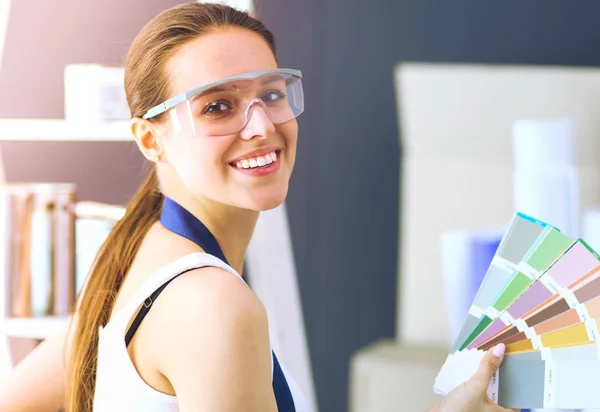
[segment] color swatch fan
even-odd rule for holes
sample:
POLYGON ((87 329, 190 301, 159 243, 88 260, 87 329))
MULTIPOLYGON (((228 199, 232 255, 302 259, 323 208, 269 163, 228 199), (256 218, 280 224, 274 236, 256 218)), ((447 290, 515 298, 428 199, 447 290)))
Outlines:
POLYGON ((467 317, 451 352, 436 378, 433 391, 444 396, 471 377, 477 369, 485 351, 500 343, 506 344, 506 356, 488 388, 488 394, 493 401, 506 408, 561 408, 565 409, 600 408, 600 344, 598 340, 600 320, 600 256, 582 239, 571 239, 554 227, 519 213, 513 217, 471 306, 467 317))

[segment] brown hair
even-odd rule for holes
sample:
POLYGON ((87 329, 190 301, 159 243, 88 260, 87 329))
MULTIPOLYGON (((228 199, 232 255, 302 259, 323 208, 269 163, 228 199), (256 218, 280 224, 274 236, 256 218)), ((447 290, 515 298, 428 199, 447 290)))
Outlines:
MULTIPOLYGON (((153 166, 148 177, 132 198, 122 219, 117 223, 97 255, 85 287, 86 293, 80 293, 72 346, 72 350, 69 365, 65 405, 67 411, 91 411, 96 380, 98 340, 99 327, 106 325, 110 317, 116 295, 149 228, 160 216, 163 199, 156 170, 153 166)), ((167 60, 184 44, 212 30, 228 27, 237 27, 249 30, 262 36, 275 54, 275 44, 273 35, 261 22, 246 13, 224 5, 204 3, 193 1, 164 11, 146 25, 131 44, 125 65, 125 88, 132 117, 141 117, 146 111, 169 98, 169 79, 166 67, 167 60)), ((151 120, 161 121, 160 117, 151 120)))

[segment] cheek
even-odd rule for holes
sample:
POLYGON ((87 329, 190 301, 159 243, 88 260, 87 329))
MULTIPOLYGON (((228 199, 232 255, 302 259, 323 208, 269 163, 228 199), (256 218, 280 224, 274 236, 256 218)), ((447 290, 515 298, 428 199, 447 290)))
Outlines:
POLYGON ((278 133, 283 137, 286 147, 286 157, 288 157, 288 160, 292 162, 292 164, 295 159, 298 136, 298 126, 296 121, 292 121, 278 127, 278 133))
POLYGON ((174 156, 170 159, 173 166, 183 183, 191 190, 195 192, 200 190, 203 192, 210 191, 213 186, 221 185, 225 175, 228 171, 229 166, 225 162, 223 156, 227 146, 216 140, 210 140, 200 137, 188 140, 183 144, 178 145, 174 152, 174 156))

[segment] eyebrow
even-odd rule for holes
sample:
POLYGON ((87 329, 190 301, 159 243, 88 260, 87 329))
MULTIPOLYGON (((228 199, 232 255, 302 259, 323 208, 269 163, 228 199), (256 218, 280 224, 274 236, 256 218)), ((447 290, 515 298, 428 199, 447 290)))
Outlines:
MULTIPOLYGON (((190 102, 193 102, 198 99, 205 96, 212 94, 226 91, 235 90, 240 88, 237 84, 232 84, 227 86, 225 85, 218 85, 210 88, 199 93, 192 98, 190 102)), ((260 85, 262 86, 279 81, 285 81, 285 78, 279 74, 273 74, 263 79, 262 78, 260 85)))
POLYGON ((217 85, 201 92, 194 96, 191 100, 192 102, 204 96, 212 94, 236 89, 235 85, 232 85, 228 87, 224 85, 217 85))
POLYGON ((261 85, 265 85, 271 83, 273 83, 279 81, 285 81, 285 77, 280 74, 278 74, 274 73, 265 78, 261 81, 261 85))

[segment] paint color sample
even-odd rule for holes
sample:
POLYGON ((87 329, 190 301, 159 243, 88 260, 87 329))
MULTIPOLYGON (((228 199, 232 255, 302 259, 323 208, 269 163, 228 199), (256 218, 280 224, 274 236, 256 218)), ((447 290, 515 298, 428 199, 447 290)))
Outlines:
POLYGON ((550 408, 555 409, 583 409, 600 407, 600 391, 598 391, 598 381, 600 381, 600 361, 563 360, 547 362, 542 360, 523 360, 516 357, 517 355, 507 355, 503 362, 498 375, 498 403, 505 408, 526 408, 533 409, 550 408), (548 376, 551 376, 551 384, 547 386, 548 376))
POLYGON ((541 360, 522 360, 506 355, 503 361, 498 374, 498 404, 506 408, 513 408, 518 409, 527 408, 531 409, 543 407, 544 392, 545 386, 545 362, 541 360))
POLYGON ((536 283, 514 302, 506 311, 515 319, 521 318, 526 313, 553 296, 554 294, 547 289, 541 282, 534 282, 536 283))
POLYGON ((570 248, 576 240, 567 236, 555 229, 548 232, 549 233, 526 261, 527 264, 540 272, 542 272, 546 270, 570 248))
POLYGON ((518 272, 513 278, 509 284, 496 300, 493 305, 496 310, 501 311, 510 306, 512 302, 526 290, 527 290, 532 283, 532 280, 527 276, 522 273, 518 272))
MULTIPOLYGON (((547 333, 539 336, 543 348, 550 348, 570 346, 576 345, 589 342, 595 342, 597 338, 594 331, 591 336, 585 323, 577 323, 570 326, 547 333)), ((525 339, 515 343, 506 344, 506 353, 512 353, 536 349, 531 339, 525 339)), ((600 317, 589 321, 594 324, 597 331, 597 329, 600 323, 600 317)))
POLYGON ((575 344, 592 340, 588 335, 585 324, 579 323, 574 325, 545 334, 540 336, 543 346, 548 348, 572 345, 575 344))
MULTIPOLYGON (((527 326, 531 327, 560 314, 570 309, 568 304, 563 298, 554 304, 539 312, 525 321, 527 326)), ((486 350, 500 342, 511 343, 515 342, 515 337, 518 338, 524 336, 524 332, 519 332, 517 328, 515 327, 510 329, 513 333, 510 335, 506 332, 501 333, 492 339, 479 346, 479 349, 486 350)))
POLYGON ((518 341, 514 343, 510 343, 506 344, 506 353, 516 353, 526 351, 531 351, 536 350, 531 340, 531 339, 524 338, 526 339, 518 341))
POLYGON ((522 261, 532 246, 538 239, 543 230, 547 226, 545 223, 538 221, 520 213, 519 212, 512 222, 504 241, 499 246, 497 255, 510 262, 518 263, 522 261))
POLYGON ((503 334, 502 336, 508 337, 518 332, 516 327, 511 328, 512 324, 506 325, 502 319, 498 318, 471 343, 468 347, 470 349, 475 348, 479 348, 483 344, 497 335, 506 331, 510 331, 513 333, 503 334))
POLYGON ((492 266, 488 272, 488 274, 474 302, 475 305, 483 309, 493 303, 498 294, 498 291, 503 289, 509 282, 514 275, 514 272, 505 270, 494 266, 492 266))
POLYGON ((562 256, 560 260, 541 277, 541 279, 550 278, 562 288, 568 287, 600 265, 600 259, 594 250, 589 247, 582 239, 578 239, 576 243, 562 256))
MULTIPOLYGON (((544 309, 535 312, 527 318, 525 318, 526 326, 533 327, 572 309, 565 299, 557 295, 540 306, 544 309)), ((600 296, 600 271, 597 267, 590 274, 591 281, 581 282, 576 282, 578 289, 572 290, 577 301, 581 303, 586 303, 600 296)), ((479 346, 480 349, 485 350, 500 342, 504 342, 519 332, 516 327, 512 327, 479 346)), ((509 341, 514 343, 514 338, 509 341)))
MULTIPOLYGON (((568 237, 557 230, 552 228, 524 262, 538 272, 543 272, 549 268, 555 262, 573 245, 574 240, 568 237)), ((534 280, 523 273, 517 272, 502 291, 491 306, 495 311, 500 312, 505 310, 526 290, 533 284, 534 280)), ((467 348, 478 336, 490 326, 497 316, 495 317, 484 315, 460 347, 460 350, 467 348)))
POLYGON ((555 390, 553 403, 544 406, 549 408, 574 409, 595 408, 600 406, 600 395, 598 389, 598 382, 600 382, 600 362, 596 361, 563 361, 561 362, 554 362, 553 369, 553 373, 555 380, 553 383, 555 390))
POLYGON ((552 331, 561 329, 582 322, 579 315, 575 309, 571 309, 567 311, 543 322, 538 325, 534 326, 534 330, 538 336, 552 331))
POLYGON ((586 302, 600 295, 600 277, 598 277, 584 285, 580 288, 574 291, 575 296, 579 302, 586 302))
MULTIPOLYGON (((581 317, 580 313, 576 308, 571 308, 565 312, 549 319, 533 327, 534 331, 539 335, 563 328, 578 323, 586 321, 587 319, 581 317)), ((597 297, 587 302, 579 304, 585 308, 588 318, 596 318, 600 317, 600 297, 597 297)))
POLYGON ((500 342, 506 343, 506 356, 488 392, 502 407, 520 409, 537 409, 541 408, 564 409, 600 408, 600 392, 597 388, 600 380, 600 257, 582 240, 571 239, 553 227, 518 214, 513 219, 495 254, 472 304, 450 355, 435 381, 434 388, 445 391, 462 383, 479 364, 485 350, 500 342), (524 234, 529 234, 529 246, 523 242, 524 234))
MULTIPOLYGON (((561 347, 542 351, 533 350, 512 354, 506 354, 497 374, 492 381, 498 386, 487 393, 494 394, 493 399, 500 405, 507 408, 524 409, 577 409, 600 408, 600 393, 597 389, 600 378, 600 369, 599 346, 592 344, 581 344, 573 347, 561 347)), ((436 378, 435 388, 442 391, 437 393, 446 394, 466 380, 477 370, 484 353, 476 349, 451 354, 444 365, 451 367, 442 370, 436 378)))
MULTIPOLYGON (((590 342, 575 346, 555 348, 549 349, 546 356, 553 360, 599 360, 598 346, 594 343, 588 343, 590 342)), ((530 360, 535 360, 539 361, 544 360, 541 351, 537 350, 506 355, 501 368, 504 368, 504 361, 509 360, 512 362, 520 362, 530 360)))
MULTIPOLYGON (((589 278, 596 274, 600 266, 600 258, 583 240, 579 239, 551 268, 540 277, 540 280, 549 279, 551 284, 556 285, 560 288, 567 288, 572 285, 576 284, 578 280, 585 278, 589 278)), ((520 296, 516 300, 507 310, 508 314, 514 319, 518 319, 523 317, 527 313, 552 297, 557 292, 551 289, 543 282, 536 282, 520 296)), ((469 347, 479 347, 485 342, 510 327, 500 317, 472 343, 469 347)))
POLYGON ((557 301, 543 310, 533 315, 526 319, 527 326, 532 327, 544 321, 560 314, 570 309, 569 305, 564 298, 557 301))
MULTIPOLYGON (((543 223, 519 213, 513 217, 505 234, 497 250, 496 255, 517 266, 528 254, 533 247, 542 241, 550 227, 543 223)), ((468 315, 452 349, 456 351, 477 325, 481 316, 476 313, 477 308, 486 307, 492 304, 499 290, 502 290, 514 273, 508 270, 491 265, 488 270, 472 306, 475 307, 475 314, 471 313, 468 315)))

